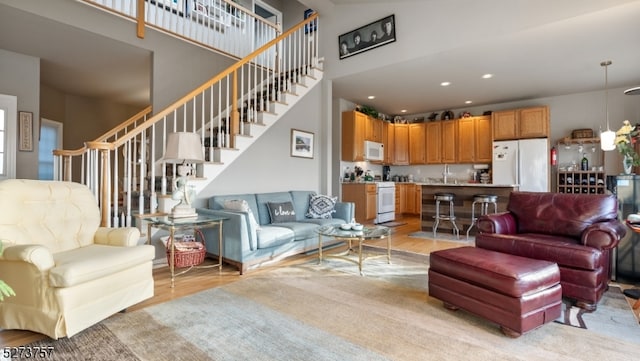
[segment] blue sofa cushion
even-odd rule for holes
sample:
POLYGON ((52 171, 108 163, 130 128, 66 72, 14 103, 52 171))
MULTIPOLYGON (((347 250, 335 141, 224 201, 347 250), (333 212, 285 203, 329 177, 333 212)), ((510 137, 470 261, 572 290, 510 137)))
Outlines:
POLYGON ((289 228, 270 225, 262 226, 261 229, 257 234, 257 245, 258 249, 262 249, 279 246, 294 241, 295 237, 294 231, 289 228))
POLYGON ((317 224, 309 223, 301 221, 297 221, 293 222, 280 223, 276 225, 279 227, 285 227, 291 229, 294 233, 294 240, 298 241, 299 240, 303 240, 309 238, 317 238, 318 234, 316 231, 319 228, 317 224))
POLYGON ((341 218, 330 218, 326 219, 320 218, 307 218, 307 219, 299 221, 297 222, 304 223, 308 223, 317 225, 322 226, 330 225, 334 225, 338 226, 345 223, 348 223, 348 221, 340 219, 341 218))

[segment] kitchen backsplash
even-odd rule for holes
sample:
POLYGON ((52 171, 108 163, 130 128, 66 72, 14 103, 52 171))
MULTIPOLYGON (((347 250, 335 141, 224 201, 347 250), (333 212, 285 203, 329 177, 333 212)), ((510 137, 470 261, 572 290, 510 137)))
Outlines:
MULTIPOLYGON (((407 181, 412 177, 414 182, 428 182, 435 179, 442 179, 445 166, 443 163, 438 165, 390 166, 390 176, 394 176, 406 177, 407 181)), ((452 181, 456 180, 461 183, 468 182, 473 179, 473 172, 474 174, 473 164, 449 164, 449 172, 448 179, 452 181)), ((345 170, 348 166, 350 171, 353 171, 356 166, 360 167, 366 174, 367 169, 376 180, 382 179, 382 165, 366 162, 347 162, 341 161, 341 177, 344 177, 345 170)))

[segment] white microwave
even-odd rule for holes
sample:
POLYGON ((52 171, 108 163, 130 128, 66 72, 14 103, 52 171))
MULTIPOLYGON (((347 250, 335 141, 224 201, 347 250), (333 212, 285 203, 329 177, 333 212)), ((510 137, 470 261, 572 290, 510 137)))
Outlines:
POLYGON ((384 161, 384 145, 381 143, 369 141, 365 141, 364 144, 365 149, 364 150, 364 159, 371 161, 384 161))

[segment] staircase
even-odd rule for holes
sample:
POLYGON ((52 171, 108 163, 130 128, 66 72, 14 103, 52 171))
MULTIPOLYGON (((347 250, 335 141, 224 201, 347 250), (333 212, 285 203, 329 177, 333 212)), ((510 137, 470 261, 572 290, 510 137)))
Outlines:
POLYGON ((318 33, 304 30, 311 22, 318 22, 316 13, 253 52, 164 109, 151 114, 151 109, 145 109, 104 135, 86 143, 84 147, 76 150, 54 150, 54 177, 58 180, 81 182, 91 188, 100 204, 102 215, 102 225, 109 227, 132 226, 134 217, 158 213, 158 199, 171 193, 172 180, 177 177, 177 165, 162 162, 168 132, 193 132, 199 135, 206 161, 200 175, 191 174, 196 196, 256 141, 311 89, 321 81, 323 73, 318 53, 318 33))

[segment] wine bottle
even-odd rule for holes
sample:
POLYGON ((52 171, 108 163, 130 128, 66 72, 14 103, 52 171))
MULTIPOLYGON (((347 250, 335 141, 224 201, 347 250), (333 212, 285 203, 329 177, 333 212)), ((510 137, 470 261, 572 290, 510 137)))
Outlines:
POLYGON ((583 157, 581 161, 581 170, 584 171, 588 171, 589 169, 588 160, 586 156, 586 153, 583 153, 583 157))

